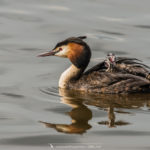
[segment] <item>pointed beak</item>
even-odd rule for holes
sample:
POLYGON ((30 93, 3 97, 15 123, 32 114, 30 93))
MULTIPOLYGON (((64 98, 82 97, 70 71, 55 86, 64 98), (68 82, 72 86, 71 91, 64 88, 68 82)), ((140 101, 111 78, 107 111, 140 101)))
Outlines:
POLYGON ((109 59, 112 64, 113 62, 113 58, 111 56, 109 59))
POLYGON ((53 50, 52 51, 46 52, 39 55, 37 56, 40 57, 51 56, 55 55, 56 52, 53 50))
POLYGON ((115 57, 110 57, 109 60, 111 63, 115 63, 116 60, 115 57))

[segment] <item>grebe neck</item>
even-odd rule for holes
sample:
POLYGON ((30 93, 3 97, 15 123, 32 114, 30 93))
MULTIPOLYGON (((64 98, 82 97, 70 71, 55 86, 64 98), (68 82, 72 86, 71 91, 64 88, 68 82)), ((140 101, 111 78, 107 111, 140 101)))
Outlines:
POLYGON ((68 84, 71 80, 75 80, 79 79, 79 78, 83 72, 85 70, 81 68, 78 68, 74 65, 72 64, 69 68, 62 73, 59 80, 59 87, 62 88, 68 88, 68 84))

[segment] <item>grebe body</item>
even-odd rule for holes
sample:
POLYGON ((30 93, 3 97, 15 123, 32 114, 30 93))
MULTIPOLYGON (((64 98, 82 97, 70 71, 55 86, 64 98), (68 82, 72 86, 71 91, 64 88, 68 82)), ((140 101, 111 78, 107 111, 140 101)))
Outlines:
MULTIPOLYGON (((136 70, 132 72, 130 71, 126 71, 125 67, 124 69, 119 69, 123 67, 118 67, 119 65, 121 66, 125 61, 127 65, 129 61, 129 59, 123 59, 115 58, 111 57, 110 62, 109 59, 100 63, 88 70, 88 71, 84 72, 86 68, 89 63, 91 56, 91 51, 89 46, 82 40, 87 37, 82 36, 84 37, 72 37, 58 43, 53 50, 39 55, 40 57, 49 56, 57 56, 67 58, 71 61, 72 65, 65 71, 64 71, 60 77, 59 82, 59 88, 78 90, 80 91, 98 93, 125 93, 146 92, 150 92, 150 81, 144 77, 139 75, 135 73, 137 69, 135 68, 132 70, 136 70), (112 67, 111 66, 115 68, 117 69, 108 69, 112 67), (108 64, 111 63, 113 64, 108 64), (118 71, 113 71, 116 70, 118 71)), ((134 60, 130 58, 130 62, 134 62, 134 60)), ((135 65, 129 65, 131 66, 129 70, 135 65)), ((143 67, 145 65, 140 65, 143 67)))

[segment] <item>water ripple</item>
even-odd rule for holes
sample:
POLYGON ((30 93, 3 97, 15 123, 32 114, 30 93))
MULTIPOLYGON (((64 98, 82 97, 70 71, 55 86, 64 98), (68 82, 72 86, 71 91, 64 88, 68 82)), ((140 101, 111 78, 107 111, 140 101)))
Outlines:
POLYGON ((104 34, 99 34, 87 33, 86 35, 91 38, 100 39, 108 40, 115 41, 122 42, 126 39, 120 37, 114 36, 111 35, 111 36, 104 34))
POLYGON ((150 25, 136 25, 134 26, 140 28, 145 29, 150 29, 150 25))
POLYGON ((10 93, 2 92, 4 93, 0 93, 3 95, 16 98, 24 98, 24 96, 19 94, 10 93))
POLYGON ((50 87, 52 88, 39 88, 40 91, 45 94, 49 94, 48 95, 60 97, 58 90, 58 88, 54 87, 50 87))

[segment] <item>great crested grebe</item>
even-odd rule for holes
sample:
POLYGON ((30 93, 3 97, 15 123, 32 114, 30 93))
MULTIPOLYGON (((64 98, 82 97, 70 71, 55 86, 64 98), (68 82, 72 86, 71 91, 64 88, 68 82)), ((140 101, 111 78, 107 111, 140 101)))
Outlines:
POLYGON ((125 93, 146 92, 150 92, 150 81, 143 77, 127 73, 117 72, 118 73, 111 71, 113 72, 106 71, 106 65, 104 65, 105 61, 100 63, 92 68, 85 72, 84 72, 86 68, 89 63, 91 56, 91 52, 90 48, 87 44, 87 43, 82 40, 86 38, 85 36, 80 36, 82 37, 70 37, 63 41, 58 43, 53 50, 50 51, 39 55, 40 57, 49 56, 57 56, 67 58, 71 61, 72 65, 65 71, 62 74, 59 80, 59 88, 71 89, 80 91, 102 93, 125 93))

